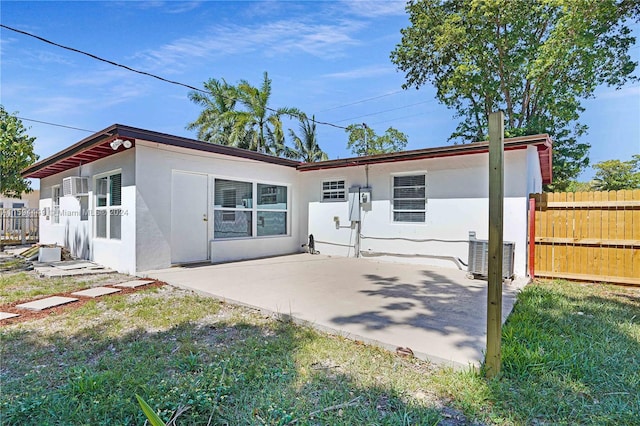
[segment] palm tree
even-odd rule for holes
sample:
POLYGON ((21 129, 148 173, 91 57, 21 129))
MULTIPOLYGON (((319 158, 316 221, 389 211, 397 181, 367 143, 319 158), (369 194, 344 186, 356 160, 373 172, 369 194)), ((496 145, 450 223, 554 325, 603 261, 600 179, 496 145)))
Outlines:
POLYGON ((263 152, 273 155, 290 156, 290 148, 286 147, 281 117, 285 115, 295 119, 303 115, 298 109, 289 107, 273 109, 268 106, 269 99, 271 95, 271 81, 265 71, 263 82, 260 88, 253 87, 247 80, 241 80, 237 86, 228 85, 224 80, 211 79, 205 84, 205 88, 211 94, 204 94, 197 92, 191 92, 188 97, 193 101, 205 107, 197 120, 187 126, 188 129, 198 129, 198 137, 202 140, 263 152))
POLYGON ((322 151, 317 142, 315 117, 314 115, 310 121, 306 116, 302 116, 299 118, 300 122, 299 126, 300 128, 301 136, 296 135, 294 131, 289 128, 289 132, 295 146, 290 158, 297 158, 305 162, 315 162, 328 160, 328 155, 323 151, 322 151))
POLYGON ((204 88, 210 93, 205 93, 193 91, 189 93, 188 97, 192 101, 204 107, 202 111, 196 120, 188 124, 186 128, 189 130, 197 129, 199 140, 226 145, 235 145, 232 142, 232 134, 233 122, 231 121, 228 113, 235 110, 235 87, 227 83, 224 79, 218 80, 212 78, 204 83, 204 88))
POLYGON ((303 115, 297 108, 285 107, 275 109, 269 108, 268 103, 271 93, 271 82, 266 71, 260 88, 253 87, 247 80, 241 80, 236 89, 236 102, 245 109, 233 114, 236 128, 244 129, 247 135, 249 144, 248 149, 277 155, 283 152, 278 146, 280 142, 284 147, 284 136, 281 119, 284 114, 294 119, 303 115))

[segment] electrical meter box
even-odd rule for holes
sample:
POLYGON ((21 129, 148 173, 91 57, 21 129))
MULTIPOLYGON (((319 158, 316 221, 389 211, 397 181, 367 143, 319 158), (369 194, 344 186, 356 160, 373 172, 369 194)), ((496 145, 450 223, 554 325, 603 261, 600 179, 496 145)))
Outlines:
POLYGON ((353 222, 360 222, 360 186, 354 186, 349 188, 348 197, 349 220, 353 222))
POLYGON ((364 187, 360 188, 360 204, 363 211, 367 212, 371 210, 372 204, 372 195, 371 188, 369 187, 364 187))

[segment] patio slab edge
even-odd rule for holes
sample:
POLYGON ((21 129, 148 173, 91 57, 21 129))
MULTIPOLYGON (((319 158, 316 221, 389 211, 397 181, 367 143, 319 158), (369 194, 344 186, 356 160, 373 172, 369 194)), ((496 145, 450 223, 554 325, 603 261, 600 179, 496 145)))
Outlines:
MULTIPOLYGON (((293 316, 240 301, 209 292, 182 285, 165 279, 166 283, 175 287, 185 290, 191 291, 202 296, 215 298, 223 302, 256 310, 267 314, 271 317, 278 319, 284 319, 292 322, 298 325, 305 326, 333 335, 342 337, 350 340, 362 342, 366 344, 382 348, 394 353, 397 347, 377 340, 365 337, 361 335, 320 324, 293 316)), ((417 351, 414 351, 414 356, 419 359, 430 362, 439 366, 450 367, 457 371, 469 369, 479 370, 480 365, 480 361, 474 364, 465 364, 426 353, 417 351)))

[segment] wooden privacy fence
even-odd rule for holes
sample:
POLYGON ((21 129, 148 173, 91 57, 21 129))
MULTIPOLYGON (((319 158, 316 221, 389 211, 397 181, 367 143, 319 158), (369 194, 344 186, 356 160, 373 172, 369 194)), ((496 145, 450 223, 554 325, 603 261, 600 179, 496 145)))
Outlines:
POLYGON ((3 244, 17 244, 36 243, 39 239, 39 222, 40 210, 36 208, 0 208, 0 239, 3 244))
POLYGON ((535 276, 640 285, 640 190, 620 190, 622 191, 531 194, 530 199, 530 227, 529 264, 534 266, 530 273, 535 276))

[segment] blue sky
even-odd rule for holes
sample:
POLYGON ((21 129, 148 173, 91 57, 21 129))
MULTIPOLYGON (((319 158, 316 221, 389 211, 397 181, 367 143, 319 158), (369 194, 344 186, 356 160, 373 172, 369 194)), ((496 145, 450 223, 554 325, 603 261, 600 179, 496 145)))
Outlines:
MULTIPOLYGON (((401 39, 400 30, 409 24, 402 1, 335 1, 203 2, 169 1, 56 2, 1 1, 0 14, 2 23, 119 63, 198 87, 209 78, 223 78, 231 84, 243 78, 258 86, 266 70, 272 80, 272 107, 294 106, 320 120, 344 126, 364 122, 381 135, 390 125, 409 135, 408 149, 443 146, 457 125, 453 113, 435 100, 432 86, 402 91, 404 77, 389 60, 390 53, 401 39)), ((116 123, 195 138, 195 133, 184 128, 201 110, 187 98, 188 90, 124 70, 7 30, 0 30, 0 101, 9 112, 17 112, 20 117, 56 123, 96 131, 116 123)), ((586 109, 580 120, 591 128, 583 141, 592 144, 591 163, 609 159, 627 160, 640 152, 640 84, 636 83, 619 90, 606 87, 598 88, 596 98, 584 101, 586 109)), ((89 135, 85 132, 25 121, 31 135, 36 136, 36 151, 42 159, 89 135)), ((346 149, 347 136, 344 131, 327 126, 318 126, 319 145, 333 158, 352 156, 346 149)), ((640 44, 631 49, 635 61, 640 57, 640 44)), ((640 27, 636 24, 632 27, 637 38, 640 34, 640 27)), ((589 169, 581 178, 589 179, 593 173, 589 169)), ((288 124, 297 131, 297 123, 288 124)))

